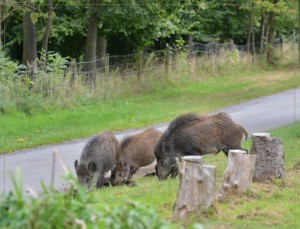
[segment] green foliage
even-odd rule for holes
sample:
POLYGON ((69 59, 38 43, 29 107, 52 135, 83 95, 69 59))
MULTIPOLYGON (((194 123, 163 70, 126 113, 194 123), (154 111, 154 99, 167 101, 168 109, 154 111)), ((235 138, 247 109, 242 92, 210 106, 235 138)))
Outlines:
POLYGON ((16 74, 19 69, 19 65, 18 64, 14 62, 9 60, 8 58, 2 57, 0 55, 0 82, 11 81, 15 79, 16 78, 16 74))
POLYGON ((155 209, 149 206, 133 202, 126 202, 122 205, 111 208, 107 207, 103 204, 101 211, 97 211, 91 204, 91 195, 85 188, 80 186, 69 171, 64 179, 73 184, 69 191, 63 192, 59 192, 47 187, 43 184, 43 191, 40 195, 34 194, 30 196, 24 194, 21 173, 18 169, 15 177, 11 176, 14 187, 13 192, 8 193, 0 204, 0 228, 22 228, 26 229, 43 228, 80 228, 84 227, 91 228, 109 228, 113 229, 124 228, 139 228, 137 229, 150 228, 156 229, 165 228, 171 228, 171 225, 159 217, 155 209))
POLYGON ((152 207, 148 206, 135 202, 125 202, 125 205, 118 206, 113 208, 109 211, 104 212, 104 216, 106 224, 106 228, 114 229, 123 228, 131 228, 140 229, 147 228, 160 229, 164 229, 171 228, 171 225, 160 219, 158 215, 156 210, 152 207))
POLYGON ((45 50, 43 50, 38 54, 40 54, 39 65, 40 68, 44 69, 48 72, 52 72, 55 74, 59 74, 63 73, 66 68, 66 66, 68 63, 67 59, 69 58, 67 57, 62 57, 60 54, 53 51, 48 51, 46 54, 45 50))
MULTIPOLYGON (((104 36, 108 39, 107 53, 114 54, 128 54, 140 49, 145 48, 153 50, 158 43, 161 49, 168 42, 171 46, 175 46, 175 40, 182 39, 186 41, 190 38, 198 42, 225 41, 232 38, 236 44, 246 44, 249 23, 249 16, 253 8, 254 20, 254 30, 257 44, 261 31, 261 18, 267 19, 269 12, 276 11, 276 39, 282 36, 291 37, 292 29, 297 29, 297 23, 296 1, 279 0, 275 7, 271 1, 257 0, 252 1, 254 8, 248 0, 229 0, 225 1, 209 0, 186 1, 172 0, 157 1, 109 0, 102 1, 99 5, 89 8, 89 1, 85 0, 76 1, 72 0, 53 0, 53 22, 49 39, 49 49, 59 53, 63 56, 71 56, 77 59, 85 53, 84 45, 86 41, 88 19, 91 12, 96 12, 99 19, 99 36, 104 36)), ((12 59, 21 59, 16 53, 21 53, 22 35, 22 17, 24 9, 21 1, 6 1, 3 10, 3 18, 9 31, 3 33, 6 49, 12 59)), ((44 32, 47 21, 47 0, 31 0, 31 4, 35 5, 36 12, 31 15, 32 21, 36 22, 37 30, 38 47, 41 47, 44 32)))

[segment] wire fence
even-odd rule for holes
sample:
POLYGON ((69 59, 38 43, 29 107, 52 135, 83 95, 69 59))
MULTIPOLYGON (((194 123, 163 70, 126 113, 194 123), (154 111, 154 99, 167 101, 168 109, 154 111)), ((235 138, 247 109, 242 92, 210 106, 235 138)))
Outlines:
MULTIPOLYGON (((214 42, 206 44, 196 43, 187 46, 175 48, 168 47, 164 50, 159 50, 148 53, 138 53, 126 55, 111 55, 107 54, 103 57, 91 62, 77 62, 73 60, 60 66, 52 66, 49 68, 44 66, 40 66, 34 69, 24 69, 18 73, 21 75, 27 75, 32 77, 32 75, 38 75, 39 71, 44 73, 46 71, 52 75, 61 75, 64 79, 67 74, 76 77, 85 76, 89 74, 97 75, 99 73, 108 75, 112 72, 118 71, 121 76, 139 75, 145 72, 160 70, 164 68, 171 68, 174 60, 180 56, 184 55, 189 58, 198 57, 204 57, 208 58, 217 57, 224 58, 224 53, 237 51, 241 57, 242 56, 249 53, 249 47, 246 45, 237 45, 233 43, 216 43, 214 42), (61 69, 61 71, 54 72, 50 69, 61 69)), ((283 45, 283 40, 277 39, 274 43, 273 47, 277 48, 283 45)), ((259 48, 260 44, 255 44, 256 50, 254 52, 259 53, 259 48)))
MULTIPOLYGON (((259 54, 260 44, 256 44, 255 56, 251 53, 246 45, 237 45, 230 43, 211 43, 207 44, 195 43, 187 46, 174 48, 167 46, 165 50, 159 50, 151 52, 140 52, 128 55, 110 55, 106 54, 103 58, 98 59, 92 62, 78 62, 74 59, 68 62, 58 54, 52 53, 50 58, 46 59, 41 57, 38 63, 38 67, 34 69, 29 69, 24 66, 20 66, 17 71, 10 71, 8 67, 0 72, 0 114, 6 112, 7 110, 16 108, 28 114, 49 109, 48 107, 57 106, 62 106, 76 104, 79 102, 83 102, 89 99, 102 100, 117 98, 136 92, 145 91, 150 91, 154 88, 157 88, 158 83, 162 88, 170 83, 181 83, 184 79, 192 78, 196 80, 215 75, 215 73, 230 74, 234 72, 239 72, 259 65, 262 59, 266 60, 264 52, 259 54), (94 81, 90 85, 89 76, 94 76, 94 81)), ((290 41, 276 40, 273 46, 276 53, 276 57, 289 63, 295 60, 295 55, 297 52, 296 44, 290 41)))
MULTIPOLYGON (((135 77, 138 79, 145 73, 154 73, 158 71, 164 71, 165 74, 169 74, 171 69, 175 68, 180 64, 178 60, 197 60, 197 67, 200 68, 205 63, 211 66, 227 62, 233 58, 242 58, 250 54, 253 58, 253 51, 249 52, 249 46, 245 45, 237 45, 232 42, 226 43, 217 43, 213 42, 207 44, 195 43, 186 46, 174 48, 167 46, 165 50, 158 50, 151 52, 142 52, 126 55, 111 55, 107 54, 103 57, 91 62, 78 62, 74 59, 67 61, 62 57, 60 61, 55 61, 52 63, 40 63, 37 68, 26 68, 26 66, 21 67, 16 75, 20 76, 19 78, 25 78, 31 80, 33 84, 38 84, 39 81, 45 83, 46 80, 53 80, 54 78, 58 80, 69 80, 71 85, 76 79, 86 79, 90 77, 108 77, 117 75, 123 78, 130 77, 135 77)), ((276 39, 273 45, 274 49, 282 49, 285 44, 282 39, 276 39)), ((260 44, 255 44, 255 48, 254 53, 259 53, 260 48, 260 44)), ((294 42, 286 41, 284 42, 289 42, 290 46, 297 46, 294 42)), ((265 55, 264 53, 259 55, 265 55)))

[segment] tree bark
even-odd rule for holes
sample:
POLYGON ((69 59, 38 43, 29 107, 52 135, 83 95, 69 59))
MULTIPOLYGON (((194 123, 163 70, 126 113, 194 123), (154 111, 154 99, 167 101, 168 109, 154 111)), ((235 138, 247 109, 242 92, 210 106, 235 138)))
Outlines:
POLYGON ((285 178, 284 155, 285 154, 283 145, 281 139, 273 139, 269 133, 252 133, 252 141, 251 154, 257 155, 257 159, 256 163, 254 176, 253 180, 262 182, 271 180, 275 178, 285 178))
POLYGON ((264 16, 261 17, 261 20, 260 33, 261 31, 260 36, 260 47, 259 51, 260 49, 260 54, 262 54, 264 50, 264 46, 265 36, 264 38, 265 32, 265 20, 264 16))
MULTIPOLYGON (((273 42, 274 38, 275 24, 275 18, 276 14, 274 10, 269 13, 269 21, 268 19, 269 25, 269 30, 267 44, 268 42, 267 53, 267 60, 269 64, 274 64, 274 53, 273 42)), ((280 0, 273 0, 273 5, 275 6, 278 2, 280 0)))
MULTIPOLYGON (((32 22, 30 17, 31 13, 35 11, 34 6, 33 4, 28 3, 25 7, 23 17, 23 64, 28 67, 30 77, 32 82, 36 81, 35 80, 34 69, 37 68, 37 52, 36 31, 36 25, 32 22)), ((32 85, 32 83, 30 87, 31 89, 32 85)))
POLYGON ((299 42, 298 46, 299 60, 299 64, 300 62, 300 0, 298 0, 298 29, 299 39, 298 43, 299 42))
POLYGON ((254 18, 253 13, 253 3, 251 0, 251 5, 250 18, 248 34, 247 41, 247 51, 252 53, 253 57, 254 55, 254 44, 255 40, 254 42, 255 37, 253 28, 254 22, 253 23, 254 18))
POLYGON ((178 167, 180 183, 176 202, 174 206, 173 217, 177 219, 181 219, 188 215, 197 212, 203 212, 211 206, 215 206, 215 197, 216 177, 215 166, 205 165, 203 162, 201 156, 185 156, 181 158, 181 162, 177 161, 177 167, 178 167))
POLYGON ((3 4, 2 0, 0 0, 0 51, 2 51, 2 18, 3 4))
POLYGON ((242 194, 246 191, 251 189, 252 181, 254 173, 256 157, 255 155, 246 154, 246 151, 242 150, 229 150, 228 163, 225 171, 223 177, 220 189, 218 191, 217 198, 220 199, 224 198, 227 194, 242 194))
POLYGON ((99 61, 97 63, 97 68, 100 69, 101 72, 104 72, 105 70, 105 57, 107 46, 107 38, 106 40, 105 36, 98 36, 97 41, 97 58, 99 61))
POLYGON ((97 39, 97 35, 98 29, 99 19, 96 14, 95 9, 97 6, 98 2, 99 4, 99 0, 90 0, 90 8, 91 14, 89 18, 88 25, 88 33, 86 43, 86 52, 85 59, 87 63, 86 62, 85 70, 87 73, 87 82, 91 89, 95 88, 96 72, 96 61, 97 55, 96 57, 97 39))
POLYGON ((48 46, 49 38, 53 21, 52 17, 53 13, 53 7, 52 0, 49 0, 47 1, 48 11, 47 24, 44 32, 43 39, 42 49, 47 53, 48 51, 48 46))

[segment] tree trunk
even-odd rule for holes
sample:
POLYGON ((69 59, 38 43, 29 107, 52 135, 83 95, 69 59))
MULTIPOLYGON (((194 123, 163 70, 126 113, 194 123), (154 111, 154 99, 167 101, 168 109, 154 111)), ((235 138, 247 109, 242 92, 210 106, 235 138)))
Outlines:
POLYGON ((71 88, 73 86, 75 82, 75 78, 77 73, 77 66, 76 59, 72 58, 71 60, 70 67, 70 72, 71 76, 70 79, 70 84, 71 88))
POLYGON ((2 0, 0 0, 0 53, 2 50, 2 16, 3 4, 2 0))
POLYGON ((298 46, 299 60, 299 64, 300 62, 300 0, 298 0, 298 29, 299 39, 298 43, 299 42, 298 46))
POLYGON ((265 36, 264 38, 265 32, 265 19, 263 15, 261 18, 261 25, 260 29, 261 33, 260 34, 260 47, 259 51, 260 49, 260 54, 262 54, 264 50, 264 46, 265 36))
POLYGON ((249 25, 248 35, 247 38, 247 51, 252 53, 252 55, 254 55, 254 51, 252 43, 253 45, 254 43, 254 38, 253 21, 253 4, 251 0, 250 20, 249 25))
POLYGON ((247 38, 247 52, 250 52, 251 36, 251 23, 249 26, 247 38))
POLYGON ((98 61, 97 64, 97 68, 100 69, 101 72, 104 72, 105 70, 105 57, 107 46, 107 41, 105 37, 106 36, 98 36, 97 41, 97 57, 98 61))
POLYGON ((137 58, 136 56, 137 64, 137 81, 140 81, 142 75, 143 65, 143 50, 141 49, 139 49, 137 53, 137 58))
POLYGON ((46 54, 48 51, 48 43, 50 34, 53 21, 52 18, 53 11, 53 7, 52 0, 49 0, 47 1, 48 11, 47 24, 44 32, 43 39, 42 49, 45 50, 46 54))
POLYGON ((217 195, 217 198, 220 199, 224 198, 227 194, 241 194, 246 191, 251 189, 252 181, 254 173, 256 157, 255 155, 246 154, 246 151, 242 150, 229 150, 228 163, 225 171, 223 175, 222 183, 217 195))
POLYGON ((170 67, 171 63, 169 62, 171 62, 170 55, 170 47, 167 43, 166 45, 165 54, 164 58, 165 56, 165 71, 166 77, 169 77, 170 73, 170 67))
POLYGON ((25 7, 23 17, 23 64, 28 67, 30 77, 32 82, 35 82, 34 69, 37 68, 37 52, 36 31, 36 25, 32 22, 30 17, 31 13, 35 11, 33 5, 28 3, 25 7))
POLYGON ((86 43, 86 50, 85 61, 87 62, 85 68, 86 73, 87 71, 87 82, 91 89, 95 88, 96 72, 96 61, 97 55, 96 57, 97 40, 97 36, 99 20, 94 10, 99 2, 99 0, 90 0, 90 9, 92 12, 89 19, 88 26, 88 33, 86 43))
POLYGON ((285 178, 284 155, 285 154, 283 145, 281 139, 272 139, 269 133, 252 133, 252 141, 251 154, 257 155, 257 159, 256 163, 254 176, 253 181, 267 181, 271 180, 275 178, 285 178))
MULTIPOLYGON (((274 52, 273 43, 275 27, 275 18, 276 14, 274 10, 269 13, 269 21, 268 19, 269 25, 269 30, 267 44, 268 42, 267 51, 267 60, 269 64, 274 64, 274 52)), ((273 0, 273 3, 274 5, 278 3, 279 0, 273 0)))
POLYGON ((210 206, 214 206, 215 202, 216 173, 214 166, 206 165, 203 162, 201 156, 185 156, 181 158, 181 162, 177 161, 177 167, 178 167, 180 183, 176 202, 174 206, 173 217, 179 219, 196 212, 202 212, 209 208, 210 206))

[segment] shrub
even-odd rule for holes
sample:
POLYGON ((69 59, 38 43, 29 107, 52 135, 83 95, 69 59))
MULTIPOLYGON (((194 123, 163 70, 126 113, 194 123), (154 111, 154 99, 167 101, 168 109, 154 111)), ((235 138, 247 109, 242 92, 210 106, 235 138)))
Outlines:
POLYGON ((154 208, 137 203, 131 202, 127 202, 120 206, 115 207, 111 209, 104 206, 102 211, 98 211, 93 207, 91 199, 91 194, 82 187, 78 185, 71 173, 65 179, 73 184, 72 188, 66 192, 59 192, 43 185, 43 193, 38 196, 30 196, 24 195, 22 185, 21 172, 17 171, 16 177, 11 177, 14 187, 14 191, 7 194, 0 205, 0 228, 26 228, 30 229, 39 228, 109 228, 113 229, 122 228, 170 228, 171 225, 159 218, 154 208))

